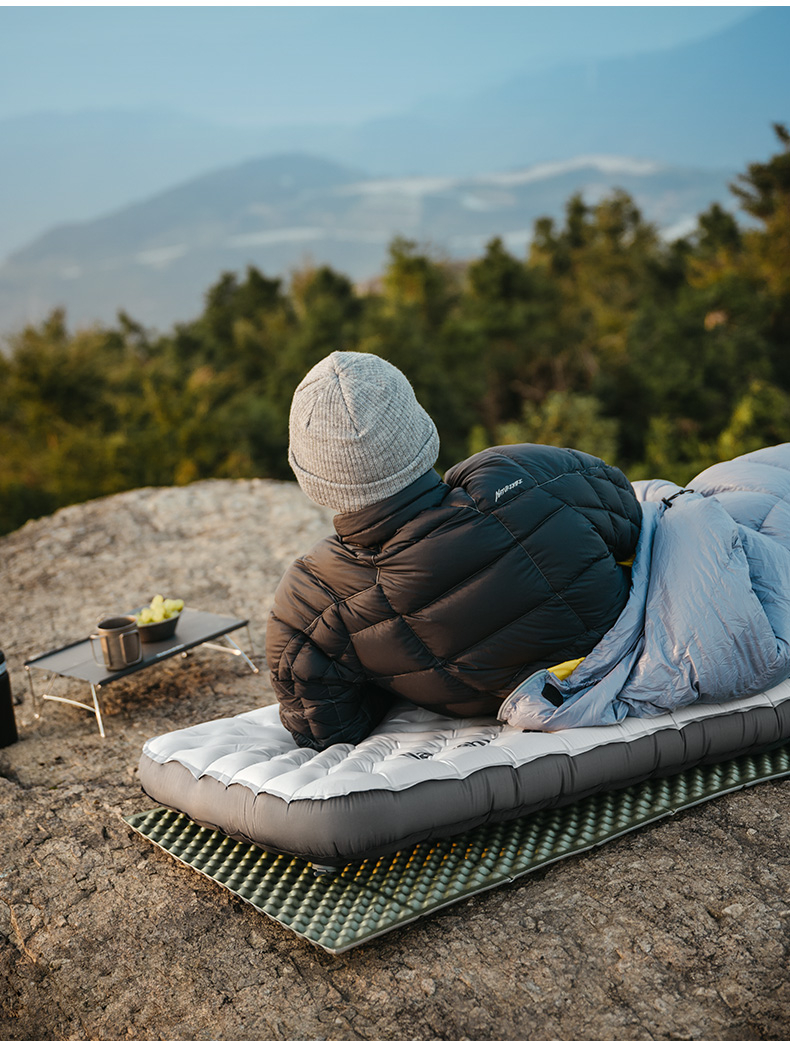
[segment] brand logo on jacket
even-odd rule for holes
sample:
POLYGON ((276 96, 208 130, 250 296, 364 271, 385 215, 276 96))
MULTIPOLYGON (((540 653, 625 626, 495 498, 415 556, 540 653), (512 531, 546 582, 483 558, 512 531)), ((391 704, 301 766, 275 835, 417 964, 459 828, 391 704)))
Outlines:
POLYGON ((498 502, 501 496, 515 488, 523 483, 522 478, 497 490, 495 494, 495 502, 498 502))

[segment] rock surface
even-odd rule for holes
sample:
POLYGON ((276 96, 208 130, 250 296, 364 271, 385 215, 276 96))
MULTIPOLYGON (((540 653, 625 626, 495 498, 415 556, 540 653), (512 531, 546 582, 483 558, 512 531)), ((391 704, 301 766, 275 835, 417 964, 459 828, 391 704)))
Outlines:
MULTIPOLYGON (((308 502, 296 485, 264 481, 208 481, 177 489, 144 489, 66 509, 0 539, 0 644, 8 658, 21 740, 0 752, 0 1041, 113 1041, 126 1037, 170 1041, 315 1041, 355 1037, 399 1041, 509 1041, 695 1039, 785 1041, 790 1035, 790 783, 770 783, 724 797, 461 904, 335 958, 318 950, 130 832, 122 817, 150 807, 135 777, 141 746, 149 736, 205 719, 242 712, 274 699, 264 671, 258 677, 236 660, 204 649, 112 685, 103 696, 107 739, 100 739, 93 716, 52 702, 35 721, 23 660, 88 634, 99 615, 146 602, 155 592, 182 597, 190 606, 249 618, 256 661, 262 665, 266 618, 277 582, 287 563, 330 529, 330 514, 308 502)), ((84 684, 59 679, 59 694, 84 699, 84 684)))

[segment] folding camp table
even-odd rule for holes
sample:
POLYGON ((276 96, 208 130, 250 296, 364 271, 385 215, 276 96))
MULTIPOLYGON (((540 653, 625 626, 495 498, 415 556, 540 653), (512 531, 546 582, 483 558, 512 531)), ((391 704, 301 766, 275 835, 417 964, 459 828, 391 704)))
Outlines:
POLYGON ((142 658, 140 662, 118 670, 108 670, 94 659, 89 637, 71 644, 27 660, 24 665, 28 675, 36 719, 40 718, 39 702, 56 701, 87 710, 95 715, 101 736, 105 737, 98 692, 105 686, 177 655, 185 657, 190 649, 202 646, 241 657, 256 674, 260 671, 250 658, 230 637, 230 633, 249 626, 248 620, 218 615, 186 608, 181 613, 176 633, 172 637, 152 643, 142 643, 142 658), (51 692, 57 676, 81 679, 90 685, 92 700, 91 704, 56 695, 51 692), (36 694, 31 673, 32 668, 43 670, 51 674, 49 685, 41 697, 36 694), (216 643, 220 638, 225 642, 216 643))

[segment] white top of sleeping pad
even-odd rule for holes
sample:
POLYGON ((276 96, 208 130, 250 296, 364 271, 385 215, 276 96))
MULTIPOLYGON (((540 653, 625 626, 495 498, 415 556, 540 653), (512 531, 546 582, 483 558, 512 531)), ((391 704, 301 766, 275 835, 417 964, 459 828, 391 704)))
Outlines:
POLYGON ((152 738, 145 745, 142 753, 155 763, 179 762, 197 779, 208 776, 226 785, 242 784, 255 794, 268 793, 286 801, 328 799, 374 789, 399 791, 429 780, 457 780, 493 766, 517 767, 546 755, 560 754, 574 756, 606 743, 630 742, 664 729, 681 729, 692 722, 712 716, 746 712, 755 708, 775 706, 790 698, 790 679, 766 693, 717 705, 695 705, 649 718, 630 717, 620 724, 560 731, 552 733, 522 731, 499 723, 494 718, 450 719, 404 702, 392 710, 377 729, 358 745, 336 744, 321 752, 300 748, 279 721, 278 705, 270 705, 237 716, 210 721, 152 738))

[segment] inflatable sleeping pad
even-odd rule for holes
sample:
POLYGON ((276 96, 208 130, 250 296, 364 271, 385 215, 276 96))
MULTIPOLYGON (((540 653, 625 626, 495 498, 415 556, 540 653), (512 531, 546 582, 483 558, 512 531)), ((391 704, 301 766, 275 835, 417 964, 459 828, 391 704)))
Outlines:
POLYGON ((146 742, 139 766, 143 790, 156 802, 185 815, 197 824, 270 851, 329 866, 380 857, 425 841, 432 841, 574 803, 594 794, 626 788, 645 780, 671 777, 701 765, 719 763, 790 741, 790 680, 767 692, 721 705, 696 705, 647 719, 629 717, 623 723, 549 733, 521 731, 490 718, 449 719, 404 702, 395 707, 372 734, 356 746, 340 744, 319 752, 298 747, 279 721, 277 705, 163 734, 146 742))

